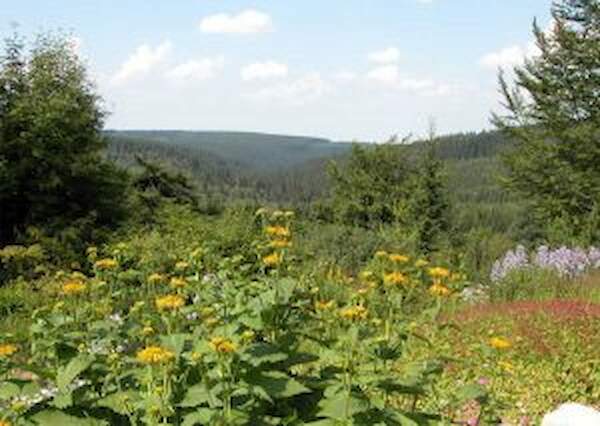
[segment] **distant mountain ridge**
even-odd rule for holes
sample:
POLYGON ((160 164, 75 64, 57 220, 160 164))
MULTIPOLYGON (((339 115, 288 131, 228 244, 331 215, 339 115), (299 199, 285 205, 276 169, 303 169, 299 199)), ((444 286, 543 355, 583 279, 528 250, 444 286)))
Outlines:
POLYGON ((107 131, 106 133, 111 139, 146 141, 157 142, 168 145, 197 149, 213 154, 228 162, 263 171, 274 171, 296 166, 311 160, 324 158, 342 154, 351 148, 351 144, 339 142, 335 142, 322 138, 280 135, 248 132, 194 131, 176 131, 168 130, 160 131, 128 130, 126 131, 107 131))

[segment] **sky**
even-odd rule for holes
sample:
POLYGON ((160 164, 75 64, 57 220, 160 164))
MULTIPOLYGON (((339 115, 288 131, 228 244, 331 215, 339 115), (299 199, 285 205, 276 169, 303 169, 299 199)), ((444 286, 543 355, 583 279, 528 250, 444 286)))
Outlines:
POLYGON ((394 135, 423 135, 433 121, 438 134, 489 129, 491 111, 501 111, 497 80, 499 67, 508 70, 536 52, 530 28, 535 17, 543 28, 550 24, 551 0, 132 0, 21 0, 1 2, 0 11, 0 36, 9 35, 15 22, 24 36, 31 37, 40 32, 61 29, 70 33, 79 53, 86 63, 110 114, 106 127, 114 129, 168 129, 252 131, 326 137, 335 140, 380 141, 394 135))

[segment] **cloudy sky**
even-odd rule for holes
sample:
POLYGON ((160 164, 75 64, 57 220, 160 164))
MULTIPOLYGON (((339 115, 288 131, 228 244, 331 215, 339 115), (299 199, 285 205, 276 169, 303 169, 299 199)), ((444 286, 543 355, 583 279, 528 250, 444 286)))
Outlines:
POLYGON ((7 35, 15 21, 24 35, 59 28, 72 32, 112 114, 107 124, 109 128, 156 129, 244 130, 329 137, 335 140, 381 140, 393 134, 422 134, 433 118, 439 133, 489 128, 490 111, 498 109, 497 69, 519 64, 526 55, 535 54, 531 33, 531 23, 536 17, 542 26, 548 25, 550 0, 101 0, 20 0, 1 3, 0 35, 7 35))

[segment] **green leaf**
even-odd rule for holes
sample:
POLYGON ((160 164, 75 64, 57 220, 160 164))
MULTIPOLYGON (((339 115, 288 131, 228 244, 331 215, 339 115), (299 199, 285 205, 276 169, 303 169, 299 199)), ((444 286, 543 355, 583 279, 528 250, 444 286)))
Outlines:
POLYGON ((0 400, 7 400, 15 397, 19 395, 20 393, 20 388, 17 384, 9 382, 2 382, 4 383, 0 383, 0 400))
POLYGON ((86 355, 80 355, 70 360, 66 367, 61 367, 58 372, 57 377, 57 386, 61 392, 66 392, 68 386, 72 383, 75 378, 87 369, 91 365, 93 361, 93 357, 86 355))
POLYGON ((186 341, 190 338, 190 334, 170 334, 172 335, 161 336, 160 339, 161 343, 168 348, 174 351, 177 356, 180 356, 184 348, 186 341))
POLYGON ((181 407, 196 407, 203 404, 208 404, 212 406, 221 406, 221 403, 213 389, 208 391, 207 387, 203 384, 198 384, 189 388, 186 393, 183 399, 179 405, 181 407))
POLYGON ((359 399, 352 395, 348 395, 344 393, 341 393, 322 400, 319 404, 320 410, 318 414, 320 417, 324 417, 332 419, 347 420, 354 415, 369 410, 369 403, 363 399, 359 399))
POLYGON ((266 393, 273 398, 287 398, 304 393, 308 393, 312 391, 303 385, 301 383, 282 372, 274 371, 264 372, 254 375, 248 376, 248 382, 252 385, 258 386, 265 390, 266 393))
POLYGON ((116 392, 105 397, 97 401, 96 405, 99 407, 107 408, 118 414, 122 415, 126 415, 130 413, 131 409, 130 407, 137 401, 139 400, 139 394, 134 391, 123 391, 121 392, 116 392))
POLYGON ((470 401, 476 401, 482 403, 486 401, 488 396, 487 390, 482 386, 478 384, 470 384, 466 385, 459 390, 456 395, 459 403, 470 401))
POLYGON ((287 359, 288 355, 282 352, 275 346, 265 343, 258 343, 253 345, 245 351, 244 355, 247 360, 250 364, 254 366, 258 366, 264 363, 274 363, 282 361, 287 359))
POLYGON ((101 420, 88 418, 80 418, 69 415, 57 410, 44 410, 34 415, 30 419, 34 424, 42 426, 108 426, 107 422, 101 420))
POLYGON ((211 420, 219 411, 208 408, 201 408, 196 410, 196 411, 185 416, 183 420, 182 426, 186 426, 205 425, 211 424, 211 420))

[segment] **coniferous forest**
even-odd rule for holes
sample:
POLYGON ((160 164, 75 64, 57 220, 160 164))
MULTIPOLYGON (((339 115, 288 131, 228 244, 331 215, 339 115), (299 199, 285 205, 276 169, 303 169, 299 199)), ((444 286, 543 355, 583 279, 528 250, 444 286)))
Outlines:
POLYGON ((63 32, 45 32, 32 39, 16 31, 3 42, 0 62, 0 426, 159 425, 516 425, 600 425, 600 362, 596 353, 600 340, 600 3, 596 0, 561 0, 552 4, 553 28, 531 28, 539 53, 499 76, 498 89, 503 98, 488 130, 436 135, 433 122, 427 137, 395 136, 383 141, 344 141, 263 133, 223 131, 118 130, 108 128, 109 113, 87 63, 63 32))

